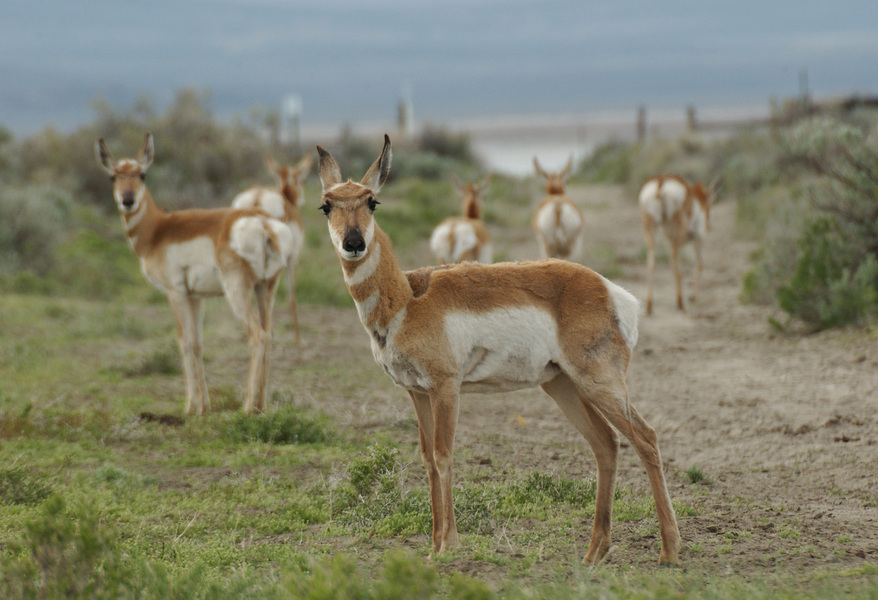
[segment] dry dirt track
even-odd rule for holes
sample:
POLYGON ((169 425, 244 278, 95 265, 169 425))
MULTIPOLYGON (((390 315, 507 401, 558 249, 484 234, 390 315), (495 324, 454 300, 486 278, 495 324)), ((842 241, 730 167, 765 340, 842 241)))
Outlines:
MULTIPOLYGON (((740 282, 754 244, 734 236, 734 202, 728 201, 715 207, 713 229, 706 244, 703 286, 700 298, 684 315, 676 310, 670 266, 660 259, 657 269, 655 315, 643 318, 629 376, 630 397, 637 408, 658 433, 672 499, 697 508, 697 516, 680 516, 684 563, 716 573, 806 573, 878 562, 878 348, 874 335, 846 331, 807 336, 774 335, 766 324, 767 309, 739 305, 740 282), (685 470, 698 465, 712 485, 691 485, 685 470)), ((460 476, 472 476, 481 469, 532 468, 576 477, 593 475, 594 463, 587 446, 549 398, 537 390, 495 396, 467 396, 463 399, 456 446, 460 476)), ((642 235, 636 205, 616 187, 571 188, 570 194, 585 212, 587 241, 580 261, 591 266, 590 258, 611 249, 622 275, 613 278, 643 300, 646 290, 642 235)), ((316 338, 359 354, 369 346, 354 312, 304 307, 302 320, 315 325, 300 351, 299 360, 329 360, 335 351, 316 338)), ((615 564, 653 565, 659 553, 655 519, 639 523, 614 523, 614 550, 608 560, 615 564)), ((322 406, 345 419, 385 422, 411 417, 412 410, 402 389, 390 394, 366 394, 356 412, 349 406, 322 406)), ((632 448, 624 445, 617 483, 646 493, 648 482, 632 448)), ((529 231, 507 232, 496 245, 513 259, 534 258, 537 249, 529 231)), ((580 555, 584 554, 590 522, 575 534, 580 555)), ((689 251, 684 254, 687 294, 693 262, 689 251)))

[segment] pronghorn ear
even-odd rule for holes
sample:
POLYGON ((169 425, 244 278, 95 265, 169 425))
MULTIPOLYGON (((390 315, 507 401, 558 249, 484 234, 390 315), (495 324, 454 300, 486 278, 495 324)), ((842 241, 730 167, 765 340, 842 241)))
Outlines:
POLYGON ((95 142, 94 150, 97 161, 103 170, 112 176, 115 174, 115 161, 107 148, 102 138, 101 138, 95 142))
POLYGON ((383 185, 389 175, 392 155, 391 144, 389 136, 385 133, 384 145, 379 156, 369 169, 361 181, 362 185, 377 193, 383 185))
POLYGON ((144 145, 138 156, 138 162, 142 173, 145 173, 154 160, 155 148, 153 135, 149 132, 145 133, 144 145))
POLYGON ((303 176, 307 176, 310 171, 312 163, 312 156, 309 151, 299 160, 293 168, 294 173, 296 178, 303 176))
POLYGON ((569 176, 573 163, 573 159, 574 157, 572 153, 571 153, 567 162, 565 166, 562 170, 559 175, 560 179, 565 180, 569 176))
POLYGON ((284 177, 281 165, 270 155, 265 155, 265 164, 268 170, 275 174, 283 183, 284 177))
POLYGON ((455 189, 461 192, 463 191, 463 187, 459 181, 454 174, 450 174, 450 180, 452 184, 455 189))
POLYGON ((323 191, 325 193, 333 186, 341 182, 341 177, 340 170, 336 162, 329 152, 319 145, 317 145, 317 150, 319 157, 319 165, 318 169, 323 191))
POLYGON ((535 170, 538 175, 548 179, 548 174, 544 171, 540 165, 536 156, 533 158, 533 162, 535 169, 535 170))
POLYGON ((478 192, 479 194, 483 194, 486 191, 490 184, 491 179, 491 175, 489 172, 484 178, 477 186, 478 192))

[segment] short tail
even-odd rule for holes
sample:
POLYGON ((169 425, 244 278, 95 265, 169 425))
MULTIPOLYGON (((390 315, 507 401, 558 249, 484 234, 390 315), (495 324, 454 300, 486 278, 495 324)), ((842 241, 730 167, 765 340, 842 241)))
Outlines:
POLYGON ((248 262, 258 279, 267 279, 277 274, 289 262, 293 248, 292 234, 288 226, 274 219, 258 216, 239 218, 232 226, 230 244, 232 250, 248 262))

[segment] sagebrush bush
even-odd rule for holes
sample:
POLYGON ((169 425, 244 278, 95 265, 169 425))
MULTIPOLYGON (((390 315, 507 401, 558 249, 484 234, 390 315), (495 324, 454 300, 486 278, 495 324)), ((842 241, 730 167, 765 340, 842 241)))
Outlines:
POLYGON ((836 120, 821 118, 801 124, 788 136, 787 147, 790 161, 799 166, 805 175, 804 183, 805 193, 814 213, 799 231, 795 268, 778 290, 778 303, 783 310, 815 329, 868 322, 878 314, 878 274, 875 267, 878 253, 878 136, 872 127, 865 128, 836 120))
POLYGON ((65 238, 65 230, 73 211, 73 198, 66 189, 46 185, 6 186, 0 194, 0 275, 8 275, 18 271, 26 270, 38 275, 44 275, 56 264, 55 253, 57 246, 65 238))

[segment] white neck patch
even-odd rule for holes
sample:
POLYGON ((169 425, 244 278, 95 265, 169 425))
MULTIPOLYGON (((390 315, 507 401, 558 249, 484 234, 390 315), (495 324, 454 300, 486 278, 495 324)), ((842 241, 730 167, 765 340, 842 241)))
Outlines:
MULTIPOLYGON (((350 287, 358 285, 362 283, 374 275, 381 258, 381 250, 380 243, 376 243, 374 248, 369 252, 367 257, 356 269, 350 277, 346 272, 343 272, 346 284, 350 287)), ((369 247, 367 241, 367 248, 369 247)))

